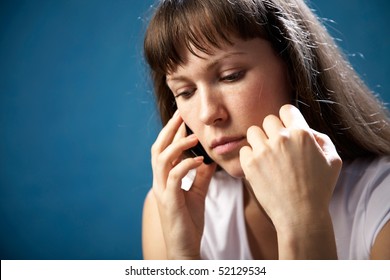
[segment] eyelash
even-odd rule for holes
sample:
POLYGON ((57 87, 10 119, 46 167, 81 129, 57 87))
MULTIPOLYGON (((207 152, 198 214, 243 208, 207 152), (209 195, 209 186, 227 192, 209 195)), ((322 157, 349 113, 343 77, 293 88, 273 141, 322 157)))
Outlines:
MULTIPOLYGON (((220 78, 219 81, 230 83, 236 82, 237 81, 243 78, 245 74, 245 71, 243 70, 236 72, 229 74, 220 78)), ((193 89, 189 91, 184 91, 179 93, 175 95, 175 99, 181 97, 185 99, 189 99, 193 94, 195 91, 195 89, 193 89)))
POLYGON ((224 76, 220 78, 221 81, 232 82, 238 81, 239 80, 245 75, 245 71, 241 70, 242 71, 235 72, 231 74, 224 76))
POLYGON ((191 97, 195 90, 194 89, 189 91, 184 91, 179 93, 174 96, 176 98, 183 97, 181 98, 188 99, 190 97, 191 97))

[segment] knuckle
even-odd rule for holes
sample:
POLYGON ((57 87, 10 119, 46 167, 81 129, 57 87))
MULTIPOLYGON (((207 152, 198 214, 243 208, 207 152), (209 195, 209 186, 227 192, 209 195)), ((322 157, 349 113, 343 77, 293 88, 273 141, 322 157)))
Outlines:
POLYGON ((166 155, 165 154, 167 153, 161 153, 156 156, 156 161, 155 161, 157 165, 164 165, 166 164, 168 160, 166 155))
POLYGON ((256 149, 253 153, 253 157, 251 158, 252 160, 251 164, 252 166, 254 165, 261 160, 263 160, 269 157, 271 148, 269 147, 264 147, 261 149, 256 149))
MULTIPOLYGON (((271 138, 270 139, 270 148, 277 149, 279 149, 283 147, 288 145, 291 140, 291 135, 289 131, 285 129, 280 131, 271 138)), ((262 151, 262 153, 266 153, 266 151, 262 151)))
POLYGON ((151 159, 152 167, 155 167, 157 165, 159 156, 159 152, 158 154, 155 150, 155 148, 151 148, 151 159))
POLYGON ((184 147, 188 145, 188 138, 182 138, 178 140, 177 141, 175 144, 178 148, 180 148, 184 147))
POLYGON ((158 152, 158 145, 155 143, 153 143, 150 149, 151 154, 154 155, 158 152))
POLYGON ((324 142, 328 143, 332 143, 333 144, 332 140, 331 139, 328 135, 324 134, 320 134, 324 141, 324 142))
POLYGON ((286 131, 281 131, 277 136, 275 141, 276 141, 277 144, 281 145, 285 145, 290 139, 289 133, 286 131))
POLYGON ((290 133, 291 133, 292 136, 300 142, 305 143, 312 140, 313 138, 312 134, 308 130, 299 128, 300 129, 292 129, 290 133))
POLYGON ((336 168, 341 169, 341 168, 343 164, 343 162, 340 156, 337 155, 333 160, 332 164, 336 167, 336 168))
POLYGON ((246 175, 249 179, 251 177, 258 172, 259 164, 259 162, 256 157, 252 156, 248 158, 247 159, 242 165, 243 170, 246 175))
POLYGON ((178 181, 182 179, 179 172, 175 169, 172 169, 169 174, 169 181, 174 181, 174 182, 178 181))
POLYGON ((158 185, 156 184, 154 184, 152 188, 152 192, 154 196, 154 197, 159 203, 161 200, 161 195, 162 197, 161 191, 158 185))
POLYGON ((251 157, 249 157, 246 162, 246 166, 251 169, 252 168, 255 166, 256 166, 257 161, 256 160, 257 157, 255 156, 251 157))
POLYGON ((257 165, 259 161, 266 157, 266 149, 255 149, 257 150, 253 150, 253 152, 246 158, 245 162, 247 167, 252 168, 256 166, 257 165))

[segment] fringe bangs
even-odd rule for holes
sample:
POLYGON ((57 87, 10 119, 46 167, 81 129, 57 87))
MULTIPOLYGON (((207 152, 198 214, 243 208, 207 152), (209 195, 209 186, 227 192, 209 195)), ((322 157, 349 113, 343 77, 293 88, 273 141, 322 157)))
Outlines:
POLYGON ((248 39, 261 36, 265 38, 266 34, 262 27, 265 23, 264 16, 259 15, 259 10, 253 1, 242 2, 228 1, 172 1, 174 2, 167 0, 161 2, 157 12, 151 22, 145 36, 144 46, 146 59, 152 70, 161 73, 168 73, 175 70, 175 68, 185 62, 182 55, 185 50, 189 50, 192 54, 196 55, 195 51, 197 50, 210 55, 213 48, 220 48, 223 43, 231 44, 230 36, 236 35, 244 39, 248 39))

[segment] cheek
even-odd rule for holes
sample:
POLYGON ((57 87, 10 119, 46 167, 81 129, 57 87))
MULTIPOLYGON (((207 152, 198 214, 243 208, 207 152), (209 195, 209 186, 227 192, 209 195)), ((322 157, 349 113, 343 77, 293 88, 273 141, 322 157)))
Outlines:
POLYGON ((197 123, 197 118, 195 113, 194 112, 195 110, 188 109, 187 106, 182 106, 178 105, 178 110, 181 117, 182 118, 184 123, 198 136, 199 136, 199 126, 197 123))
POLYGON ((261 75, 250 84, 245 94, 247 95, 245 99, 247 100, 246 108, 251 108, 251 110, 265 116, 265 115, 274 114, 278 115, 279 110, 281 106, 287 103, 290 103, 290 90, 285 78, 283 74, 277 71, 274 75, 261 75))
POLYGON ((188 121, 189 120, 192 118, 191 113, 190 106, 189 106, 184 103, 180 102, 176 102, 176 105, 179 113, 184 122, 188 121))
POLYGON ((272 102, 272 94, 265 82, 263 77, 259 77, 261 78, 254 79, 249 83, 239 89, 239 94, 236 95, 234 100, 231 103, 235 105, 235 110, 238 114, 251 116, 256 115, 263 115, 270 112, 270 106, 272 102))
POLYGON ((201 105, 198 99, 195 95, 192 98, 183 102, 178 100, 177 104, 178 110, 181 117, 186 125, 191 128, 191 130, 199 137, 203 136, 202 135, 202 123, 199 116, 200 116, 201 109, 202 111, 201 105))
POLYGON ((290 98, 287 90, 283 87, 271 84, 266 82, 262 79, 260 79, 244 88, 241 88, 239 93, 230 102, 233 109, 231 110, 232 118, 234 118, 235 122, 239 122, 244 129, 252 125, 262 126, 263 121, 266 116, 272 114, 278 116, 280 108, 285 104, 290 103, 290 98))

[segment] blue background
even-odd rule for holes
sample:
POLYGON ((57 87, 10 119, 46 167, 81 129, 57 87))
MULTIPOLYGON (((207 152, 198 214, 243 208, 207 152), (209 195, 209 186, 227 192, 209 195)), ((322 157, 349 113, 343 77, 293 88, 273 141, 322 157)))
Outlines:
MULTIPOLYGON (((150 147, 160 127, 142 54, 142 39, 152 1, 94 0, 40 1, 2 0, 0 6, 0 214, 0 259, 141 259, 141 220, 143 199, 151 184, 150 147)), ((319 15, 335 21, 326 21, 330 32, 335 36, 362 77, 386 102, 390 102, 389 5, 387 0, 323 1, 318 0, 310 2, 319 15)))

